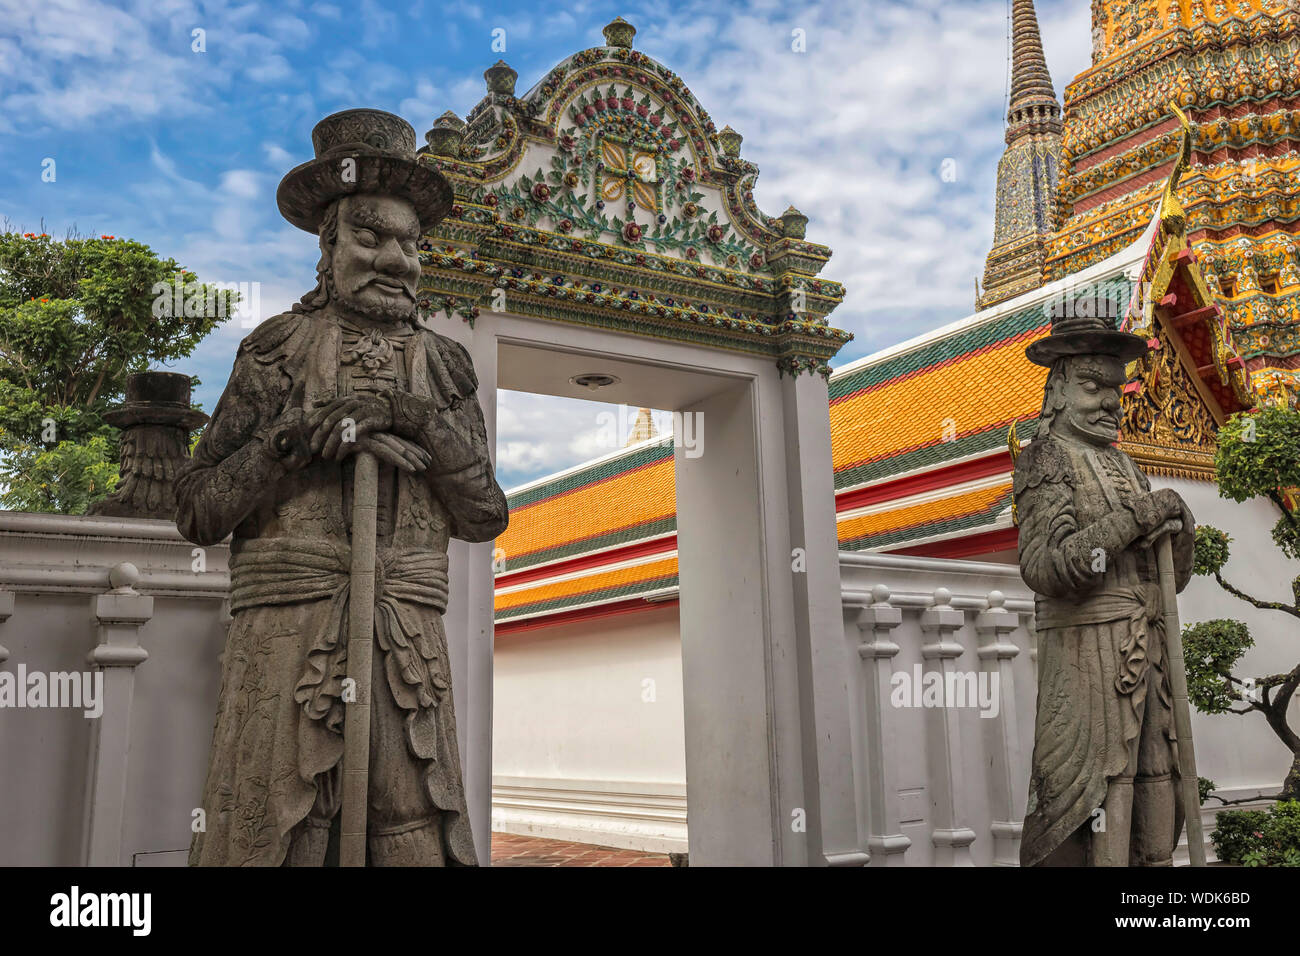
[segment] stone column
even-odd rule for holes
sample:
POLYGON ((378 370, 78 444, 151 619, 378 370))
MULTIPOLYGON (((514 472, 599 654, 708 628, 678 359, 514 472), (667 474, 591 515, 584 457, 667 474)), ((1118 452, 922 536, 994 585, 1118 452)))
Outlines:
POLYGON ((814 371, 779 376, 786 479, 785 500, 767 504, 773 519, 788 516, 790 546, 803 556, 805 571, 789 574, 790 563, 776 569, 776 580, 792 582, 797 685, 800 730, 799 753, 810 828, 806 865, 861 866, 869 861, 861 850, 855 812, 850 706, 844 667, 844 611, 841 598, 834 482, 827 378, 814 371), (814 806, 818 831, 812 832, 814 806))
MULTIPOLYGON (((448 642, 459 749, 468 811, 480 866, 490 866, 491 842, 493 664, 494 621, 494 542, 470 543, 453 539, 449 544, 449 603, 443 620, 448 642)), ((484 415, 489 453, 495 463, 496 451, 496 399, 498 375, 498 346, 487 319, 473 334, 463 322, 441 325, 438 330, 462 343, 470 352, 479 384, 478 396, 484 415)), ((504 559, 508 568, 510 555, 504 559)))
POLYGON ((153 598, 135 592, 133 585, 140 579, 137 567, 123 561, 109 572, 110 591, 92 598, 91 607, 98 629, 98 643, 88 656, 88 664, 103 672, 103 712, 92 725, 87 777, 86 817, 83 838, 83 862, 89 866, 122 866, 122 832, 125 809, 135 667, 148 659, 148 652, 139 643, 139 631, 153 616, 153 598))
MULTIPOLYGON (((976 838, 975 832, 961 823, 966 783, 963 762, 965 750, 962 743, 961 713, 945 699, 942 706, 927 709, 926 722, 930 746, 937 758, 934 763, 937 773, 932 782, 932 841, 935 847, 935 866, 974 866, 969 847, 976 838)), ((938 674, 944 689, 950 686, 956 673, 955 660, 963 654, 962 645, 953 639, 953 634, 965 624, 964 612, 950 606, 951 592, 944 587, 934 591, 933 605, 921 614, 922 630, 935 636, 933 642, 922 646, 922 657, 931 664, 932 672, 938 674)))
POLYGON ((1009 638, 1019 627, 1019 615, 1006 610, 1003 592, 995 590, 988 594, 988 609, 977 615, 976 626, 980 642, 978 653, 982 673, 997 675, 997 693, 998 709, 996 716, 984 720, 992 761, 989 775, 990 791, 991 827, 994 843, 994 866, 1018 866, 1020 838, 1023 826, 1025 782, 1012 661, 1019 653, 1019 647, 1009 638))
POLYGON ((890 632, 902 623, 902 610, 889 604, 890 590, 882 584, 872 588, 873 603, 858 614, 857 625, 865 640, 858 648, 863 691, 860 719, 863 730, 863 759, 855 760, 858 791, 867 795, 867 843, 871 856, 870 865, 880 867, 906 865, 905 854, 911 844, 910 839, 902 833, 899 821, 897 733, 890 725, 892 660, 900 650, 899 645, 890 639, 890 632))

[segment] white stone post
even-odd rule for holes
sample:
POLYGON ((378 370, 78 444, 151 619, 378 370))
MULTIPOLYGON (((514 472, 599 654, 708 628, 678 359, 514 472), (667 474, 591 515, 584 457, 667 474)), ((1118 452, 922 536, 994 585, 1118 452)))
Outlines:
POLYGON ((922 646, 922 655, 942 681, 945 698, 940 707, 928 708, 926 719, 930 746, 937 759, 934 764, 938 772, 932 783, 932 841, 935 848, 935 866, 974 866, 969 846, 976 840, 976 832, 961 823, 965 781, 960 711, 946 699, 946 688, 955 685, 956 671, 955 660, 963 654, 962 645, 953 639, 953 634, 965 624, 964 612, 950 606, 951 592, 943 587, 934 591, 933 605, 921 614, 922 631, 934 634, 934 641, 922 646))
POLYGON ((855 763, 858 792, 867 796, 867 845, 871 855, 870 866, 905 866, 905 853, 911 845, 910 839, 901 832, 898 796, 898 774, 897 733, 889 718, 893 659, 900 650, 899 645, 890 639, 890 632, 902 623, 902 610, 889 604, 890 590, 879 583, 872 588, 873 603, 859 612, 857 624, 865 641, 858 646, 863 691, 859 713, 863 734, 863 752, 855 763))
POLYGON ((992 759, 989 776, 990 791, 991 827, 994 843, 994 866, 1019 866, 1019 848, 1024 812, 1022 797, 1026 782, 1021 778, 1022 758, 1012 661, 1019 653, 1019 648, 1009 637, 1019 628, 1019 614, 1008 611, 1004 606, 1006 599, 1002 592, 995 590, 988 594, 988 609, 977 615, 976 626, 980 642, 978 653, 983 673, 997 676, 997 715, 983 720, 992 759))
MULTIPOLYGON (((863 866, 869 857, 861 848, 854 797, 854 762, 844 655, 844 612, 841 598, 834 482, 827 378, 810 371, 779 376, 786 482, 784 500, 767 503, 768 521, 775 526, 782 517, 788 522, 791 559, 798 548, 804 570, 792 573, 790 560, 773 575, 777 584, 787 581, 793 583, 793 624, 798 683, 788 689, 797 694, 799 747, 786 746, 787 753, 800 755, 804 798, 809 820, 807 865, 863 866)), ((774 626, 780 609, 773 585, 766 586, 774 626)), ((781 714, 788 709, 778 698, 774 713, 778 721, 794 723, 781 714)), ((777 430, 770 425, 759 434, 761 451, 764 433, 774 436, 777 430)), ((796 862, 795 854, 786 852, 784 862, 796 862)), ((774 663, 782 649, 773 646, 774 663)), ((761 483, 774 484, 768 476, 761 483)))
POLYGON ((122 866, 122 833, 125 809, 135 667, 149 658, 148 652, 139 644, 139 630, 153 616, 153 597, 138 594, 132 586, 139 580, 139 571, 133 564, 122 562, 109 571, 110 591, 92 598, 92 610, 98 629, 98 643, 88 656, 88 664, 103 671, 103 713, 92 724, 88 765, 85 825, 83 836, 83 862, 89 866, 122 866))
MULTIPOLYGON (((0 624, 3 624, 13 613, 15 605, 15 592, 0 590, 0 624)), ((4 663, 10 655, 10 652, 4 645, 0 644, 0 663, 4 663)))

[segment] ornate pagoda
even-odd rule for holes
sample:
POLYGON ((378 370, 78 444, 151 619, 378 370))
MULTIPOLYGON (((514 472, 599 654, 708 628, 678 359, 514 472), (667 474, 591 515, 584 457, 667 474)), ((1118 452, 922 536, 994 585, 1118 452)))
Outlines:
POLYGON ((1146 227, 1183 144, 1180 125, 1167 104, 1177 102, 1189 115, 1192 132, 1191 162, 1176 191, 1187 218, 1186 231, 1214 305, 1220 309, 1236 351, 1246 362, 1253 388, 1265 403, 1296 403, 1300 395, 1300 258, 1295 237, 1300 210, 1300 161, 1295 148, 1300 136, 1300 5, 1281 0, 1093 0, 1093 65, 1066 88, 1056 228, 1048 243, 1045 279, 1071 276, 1135 242, 1146 227))
POLYGON ((1012 72, 1006 134, 1007 148, 998 165, 994 243, 986 262, 983 293, 977 296, 976 309, 984 308, 1042 285, 1047 244, 1051 234, 1061 146, 1062 118, 1044 55, 1033 0, 1014 0, 1012 15, 1012 72))

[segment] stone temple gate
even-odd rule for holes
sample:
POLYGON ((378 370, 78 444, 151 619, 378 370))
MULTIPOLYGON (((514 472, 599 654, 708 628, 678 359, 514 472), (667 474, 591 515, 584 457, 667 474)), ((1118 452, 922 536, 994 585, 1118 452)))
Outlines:
MULTIPOLYGON (((741 135, 716 125, 679 77, 632 46, 634 28, 619 18, 605 28, 606 45, 570 55, 523 95, 515 95, 517 73, 501 61, 486 71, 487 94, 465 120, 446 112, 428 133, 421 157, 449 177, 457 195, 452 215, 422 241, 423 303, 430 325, 464 343, 474 358, 490 437, 494 444, 497 388, 702 414, 702 454, 675 450, 689 833, 693 864, 861 864, 854 818, 844 677, 830 652, 842 639, 827 389, 828 361, 851 336, 828 325, 827 316, 843 298, 842 286, 817 277, 831 250, 804 239, 807 219, 791 206, 779 219, 759 212, 751 192, 758 169, 740 157, 741 135), (582 384, 592 376, 609 384, 594 393, 582 384)), ((455 543, 448 621, 467 793, 478 846, 485 859, 490 841, 493 590, 493 546, 455 543)))

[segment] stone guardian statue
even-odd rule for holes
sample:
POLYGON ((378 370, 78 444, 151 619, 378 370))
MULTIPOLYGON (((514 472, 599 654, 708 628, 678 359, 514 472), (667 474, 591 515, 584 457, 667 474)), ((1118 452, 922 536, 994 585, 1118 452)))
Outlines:
POLYGON ((290 171, 279 186, 278 206, 288 222, 319 236, 318 285, 287 313, 270 318, 244 339, 211 423, 177 481, 177 527, 194 544, 209 545, 231 536, 231 617, 204 801, 207 828, 194 836, 191 865, 324 865, 340 803, 340 766, 348 707, 347 656, 353 455, 367 451, 379 461, 367 839, 369 865, 476 865, 476 857, 465 803, 443 617, 448 595, 448 540, 490 541, 508 525, 507 503, 493 473, 473 365, 464 347, 417 324, 418 242, 449 212, 453 194, 443 175, 416 160, 414 130, 398 116, 375 110, 351 110, 326 117, 312 131, 315 159, 290 171))
POLYGON ((1056 304, 1049 334, 1026 348, 1029 360, 1049 369, 1036 435, 1015 462, 1014 499, 1019 521, 1019 564, 1024 580, 1036 593, 1039 680, 1032 773, 1021 847, 1021 865, 1169 866, 1184 820, 1178 785, 1178 754, 1166 655, 1162 600, 1153 543, 1171 532, 1177 590, 1184 589, 1192 572, 1194 520, 1185 502, 1170 488, 1152 492, 1147 478, 1117 445, 1126 363, 1146 352, 1142 337, 1115 330, 1115 303, 1098 297, 1056 304))

